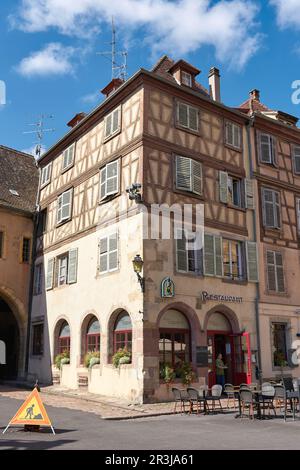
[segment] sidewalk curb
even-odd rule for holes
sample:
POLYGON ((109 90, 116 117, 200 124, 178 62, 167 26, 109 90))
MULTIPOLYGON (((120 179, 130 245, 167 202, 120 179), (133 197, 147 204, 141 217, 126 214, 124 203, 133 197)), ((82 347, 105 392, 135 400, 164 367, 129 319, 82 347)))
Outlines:
POLYGON ((102 417, 103 420, 111 421, 122 420, 129 420, 146 418, 155 417, 172 415, 177 414, 175 415, 182 414, 179 412, 162 412, 158 414, 156 414, 150 413, 152 414, 139 415, 124 417, 125 416, 115 417, 114 416, 108 417, 102 417))

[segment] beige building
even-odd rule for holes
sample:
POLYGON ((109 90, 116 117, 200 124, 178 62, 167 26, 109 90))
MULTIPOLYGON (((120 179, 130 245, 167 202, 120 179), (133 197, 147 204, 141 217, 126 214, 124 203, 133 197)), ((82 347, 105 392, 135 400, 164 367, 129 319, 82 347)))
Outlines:
POLYGON ((4 363, 0 363, 0 379, 26 379, 26 355, 28 314, 30 298, 30 282, 34 220, 38 183, 38 172, 34 158, 28 155, 6 147, 0 146, 0 341, 5 344, 6 356, 4 363))
MULTIPOLYGON (((80 114, 70 121, 71 130, 40 159, 41 173, 39 227, 35 268, 29 376, 47 384, 54 380, 68 387, 86 386, 90 392, 124 397, 137 402, 166 398, 167 390, 163 377, 167 364, 180 376, 179 363, 191 364, 196 374, 196 382, 216 383, 216 355, 222 353, 227 366, 226 381, 236 383, 254 381, 257 361, 257 290, 258 276, 255 234, 255 203, 247 129, 250 118, 242 111, 224 106, 220 101, 220 78, 218 69, 212 68, 209 78, 209 92, 195 80, 200 71, 184 61, 175 62, 164 56, 151 71, 141 70, 124 83, 116 79, 104 89, 106 99, 89 115, 80 114), (163 231, 163 225, 155 234, 155 223, 150 211, 161 209, 152 205, 163 205, 171 210, 171 229, 169 238, 163 231), (182 228, 176 222, 176 210, 183 213, 186 206, 192 208, 194 219, 182 228), (131 351, 130 363, 123 363, 118 367, 113 366, 113 357, 120 348, 131 351), (88 369, 84 365, 85 354, 92 351, 100 354, 100 363, 88 369), (139 283, 131 261, 135 258, 143 260, 139 283), (197 243, 187 242, 191 231, 200 234, 197 243), (62 352, 64 359, 60 370, 53 365, 62 352), (195 215, 204 208, 204 219, 196 224, 195 215), (43 337, 44 348, 39 348, 43 337)), ((160 223, 167 221, 168 217, 160 211, 160 223)))

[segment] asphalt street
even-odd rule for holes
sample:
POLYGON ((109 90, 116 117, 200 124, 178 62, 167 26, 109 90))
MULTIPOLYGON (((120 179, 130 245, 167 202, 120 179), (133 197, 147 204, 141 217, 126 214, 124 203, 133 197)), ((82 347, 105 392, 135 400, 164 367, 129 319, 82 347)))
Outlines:
POLYGON ((272 449, 300 449, 300 420, 293 422, 291 417, 286 424, 281 418, 262 421, 250 421, 246 418, 240 419, 235 419, 234 414, 201 416, 176 415, 137 419, 113 421, 105 420, 94 414, 63 408, 55 408, 47 405, 47 410, 56 432, 55 437, 48 428, 39 433, 29 433, 17 428, 9 428, 4 436, 2 432, 22 402, 15 399, 0 397, 0 450, 9 449, 54 449, 113 450, 177 450, 272 449))

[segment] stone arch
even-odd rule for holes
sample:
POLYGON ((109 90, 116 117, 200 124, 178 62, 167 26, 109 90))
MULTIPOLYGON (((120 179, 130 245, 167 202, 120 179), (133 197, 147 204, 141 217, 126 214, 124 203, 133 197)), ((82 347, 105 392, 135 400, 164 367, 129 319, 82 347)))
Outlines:
POLYGON ((240 333, 240 329, 239 322, 237 316, 233 310, 228 307, 224 305, 220 304, 212 308, 207 312, 204 320, 203 329, 206 333, 210 317, 215 314, 218 313, 224 316, 227 320, 231 326, 232 330, 232 333, 240 333))

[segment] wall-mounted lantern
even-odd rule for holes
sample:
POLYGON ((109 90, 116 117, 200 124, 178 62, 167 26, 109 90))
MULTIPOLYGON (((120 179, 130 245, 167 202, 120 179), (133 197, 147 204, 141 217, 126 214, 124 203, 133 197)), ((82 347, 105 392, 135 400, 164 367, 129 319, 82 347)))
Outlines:
POLYGON ((142 292, 146 291, 145 290, 145 281, 144 277, 141 276, 141 273, 143 269, 143 265, 144 263, 140 255, 136 255, 134 259, 132 260, 134 272, 136 273, 138 280, 138 281, 140 284, 142 292))
POLYGON ((142 201, 142 197, 140 193, 140 192, 142 185, 138 183, 133 183, 131 186, 126 189, 127 194, 128 192, 129 198, 130 200, 134 200, 137 203, 141 203, 142 201))

